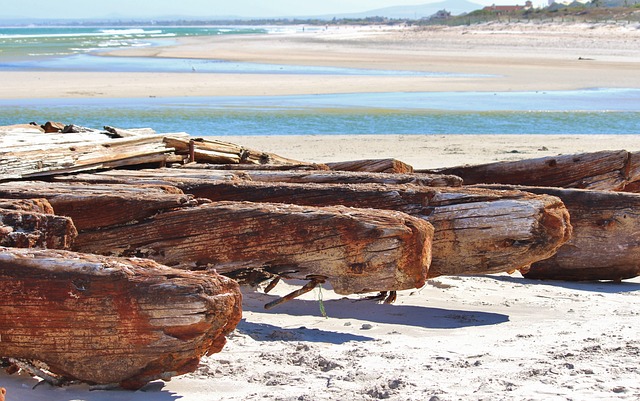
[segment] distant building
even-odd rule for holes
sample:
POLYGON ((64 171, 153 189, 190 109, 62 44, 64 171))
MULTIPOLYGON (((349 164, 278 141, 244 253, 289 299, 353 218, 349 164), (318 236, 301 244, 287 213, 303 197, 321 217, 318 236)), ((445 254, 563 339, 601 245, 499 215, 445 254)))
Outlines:
POLYGON ((483 11, 488 11, 499 15, 504 14, 514 13, 520 11, 528 10, 534 7, 530 0, 527 0, 524 6, 516 5, 495 5, 495 4, 483 8, 483 11))
POLYGON ((428 17, 428 19, 433 20, 445 20, 451 18, 451 12, 445 10, 445 9, 437 11, 435 14, 431 15, 433 16, 428 17))

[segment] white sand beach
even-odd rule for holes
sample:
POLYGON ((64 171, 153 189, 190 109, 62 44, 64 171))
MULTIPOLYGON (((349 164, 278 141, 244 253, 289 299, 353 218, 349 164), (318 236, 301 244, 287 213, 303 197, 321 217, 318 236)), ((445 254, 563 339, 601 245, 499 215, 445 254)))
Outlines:
MULTIPOLYGON (((442 277, 430 280, 424 288, 399 293, 395 305, 381 305, 358 296, 340 297, 325 287, 267 312, 262 305, 296 287, 301 283, 280 283, 270 295, 245 287, 242 321, 221 353, 203 359, 198 371, 166 382, 153 382, 137 392, 92 390, 86 384, 55 388, 23 374, 10 376, 0 371, 0 386, 7 388, 7 401, 197 401, 220 400, 428 400, 640 400, 640 278, 620 283, 533 281, 514 273, 474 277, 442 277), (321 316, 320 296, 328 317, 321 316)), ((367 68, 386 68, 496 75, 492 78, 358 77, 331 77, 194 74, 15 72, 0 73, 0 98, 39 98, 258 95, 396 91, 501 91, 575 89, 599 87, 640 88, 640 29, 634 26, 515 25, 395 30, 342 28, 317 33, 189 39, 171 47, 128 50, 117 54, 163 57, 213 57, 228 60, 367 68)), ((318 162, 395 157, 421 169, 608 149, 640 150, 640 135, 543 135, 445 135, 224 137, 229 141, 299 159, 318 162)))

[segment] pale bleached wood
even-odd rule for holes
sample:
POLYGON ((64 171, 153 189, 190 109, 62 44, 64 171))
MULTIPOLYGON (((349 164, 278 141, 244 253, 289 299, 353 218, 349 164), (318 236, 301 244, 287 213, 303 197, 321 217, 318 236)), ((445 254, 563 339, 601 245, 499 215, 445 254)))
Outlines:
POLYGON ((190 150, 190 146, 193 146, 195 161, 203 163, 236 164, 265 164, 288 165, 293 164, 298 165, 311 164, 287 158, 272 153, 255 150, 231 143, 213 139, 201 138, 192 138, 186 139, 167 135, 164 140, 168 147, 175 148, 178 153, 189 154, 190 150))
POLYGON ((369 209, 365 210, 341 207, 320 208, 278 204, 239 202, 215 202, 211 204, 179 209, 159 214, 141 223, 79 234, 74 248, 82 252, 115 255, 148 257, 166 265, 187 268, 210 268, 239 279, 254 272, 265 279, 273 275, 299 279, 323 278, 329 281, 337 293, 346 294, 419 288, 424 284, 431 257, 431 243, 433 228, 426 222, 399 212, 369 209))
POLYGON ((502 162, 471 166, 462 166, 429 171, 447 174, 454 174, 462 177, 466 185, 477 184, 502 184, 556 187, 622 191, 629 185, 640 180, 640 154, 621 150, 553 156, 516 161, 502 162))
POLYGON ((202 356, 222 351, 226 337, 241 319, 241 294, 236 283, 213 272, 193 272, 171 269, 148 260, 110 258, 64 251, 0 248, 0 356, 45 362, 50 373, 64 380, 78 380, 94 384, 119 384, 125 388, 136 389, 153 380, 165 379, 196 370, 202 356))
MULTIPOLYGON (((524 273, 526 278, 568 280, 574 281, 585 280, 612 280, 616 281, 640 276, 640 194, 618 192, 540 187, 509 187, 537 194, 546 194, 559 197, 569 210, 573 231, 571 240, 558 249, 558 253, 547 259, 534 263, 529 271, 524 273)), ((492 188, 507 188, 504 186, 488 186, 492 188)))
POLYGON ((153 162, 162 163, 174 156, 172 148, 168 148, 164 143, 162 136, 150 135, 119 139, 114 139, 99 132, 33 134, 17 131, 2 131, 0 135, 0 180, 4 180, 46 176, 56 174, 144 164, 153 162))

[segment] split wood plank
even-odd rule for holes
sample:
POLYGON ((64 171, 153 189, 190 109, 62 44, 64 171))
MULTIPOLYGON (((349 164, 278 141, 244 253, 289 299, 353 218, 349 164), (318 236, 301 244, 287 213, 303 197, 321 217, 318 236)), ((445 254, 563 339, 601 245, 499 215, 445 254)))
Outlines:
POLYGON ((193 138, 175 137, 167 134, 164 140, 168 147, 175 148, 177 153, 187 155, 192 151, 193 161, 201 163, 236 164, 254 164, 299 165, 312 164, 283 157, 272 153, 255 150, 231 143, 212 139, 200 138, 193 138))
POLYGON ((626 187, 637 188, 640 177, 640 154, 621 150, 544 157, 524 160, 492 163, 472 166, 464 166, 425 171, 447 174, 454 174, 460 176, 464 181, 466 185, 477 184, 501 184, 605 190, 624 191, 626 187))
POLYGON ((20 132, 0 132, 0 180, 4 180, 46 176, 73 172, 151 163, 162 163, 174 160, 173 149, 166 146, 163 141, 163 137, 155 135, 116 139, 95 132, 72 134, 32 134, 26 135, 20 132))
POLYGON ((122 256, 138 256, 153 259, 166 265, 192 269, 210 268, 242 281, 255 282, 275 276, 298 279, 326 278, 338 294, 346 294, 419 288, 424 284, 431 257, 432 226, 424 221, 399 212, 368 209, 364 210, 341 207, 319 208, 280 204, 240 202, 215 202, 209 204, 162 213, 140 223, 79 234, 74 249, 83 252, 122 256))
MULTIPOLYGON (((523 272, 526 278, 576 281, 585 280, 611 280, 616 281, 640 276, 640 194, 618 192, 540 187, 531 187, 511 186, 511 188, 538 194, 546 194, 559 197, 568 208, 574 230, 572 238, 551 257, 533 264, 528 272, 523 272)), ((482 186, 492 188, 506 188, 506 186, 482 186)))
POLYGON ((241 294, 235 282, 212 272, 193 272, 171 269, 148 260, 111 258, 65 251, 0 248, 0 356, 45 362, 49 372, 63 380, 77 380, 94 384, 119 384, 125 388, 136 389, 153 380, 162 379, 194 371, 202 356, 222 351, 226 335, 233 330, 241 318, 241 294))

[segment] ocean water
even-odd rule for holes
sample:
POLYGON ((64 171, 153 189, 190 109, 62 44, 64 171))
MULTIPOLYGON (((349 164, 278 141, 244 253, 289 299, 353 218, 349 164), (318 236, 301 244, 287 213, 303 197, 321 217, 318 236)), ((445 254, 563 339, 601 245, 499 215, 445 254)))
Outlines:
MULTIPOLYGON (((50 99, 0 100, 0 125, 30 122, 43 123, 50 120, 98 128, 108 125, 124 128, 151 127, 160 132, 185 132, 199 136, 250 135, 371 134, 640 134, 640 90, 628 89, 594 88, 574 91, 516 92, 375 93, 327 95, 242 97, 202 97, 123 99, 50 99)), ((301 27, 161 27, 129 28, 81 27, 57 28, 0 28, 0 71, 25 70, 86 71, 135 71, 201 73, 319 74, 330 75, 418 75, 427 76, 452 75, 425 72, 316 67, 226 62, 219 60, 162 59, 131 57, 107 57, 100 54, 109 49, 168 44, 180 37, 253 34, 269 34, 282 30, 300 31, 301 27)))
POLYGON ((640 134, 640 90, 622 89, 595 89, 580 91, 485 93, 480 92, 462 93, 384 93, 292 96, 117 99, 74 99, 0 100, 0 125, 34 121, 40 124, 50 120, 99 128, 108 125, 124 128, 150 127, 159 132, 187 132, 192 135, 203 136, 248 135, 383 134, 640 134))

